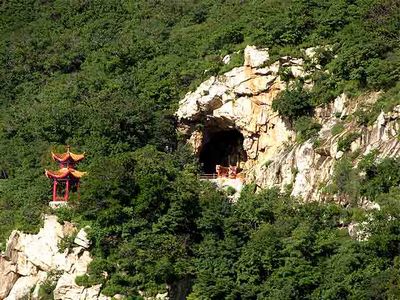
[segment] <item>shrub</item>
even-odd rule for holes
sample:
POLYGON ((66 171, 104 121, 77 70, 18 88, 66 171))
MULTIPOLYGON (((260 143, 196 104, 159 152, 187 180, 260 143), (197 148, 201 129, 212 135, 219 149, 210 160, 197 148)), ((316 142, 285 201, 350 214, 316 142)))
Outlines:
POLYGON ((244 39, 244 36, 242 32, 242 27, 238 26, 229 26, 223 30, 220 31, 213 39, 211 46, 213 50, 217 50, 221 49, 230 50, 230 47, 233 45, 242 43, 244 39))
POLYGON ((242 51, 238 52, 240 53, 234 53, 230 54, 231 58, 229 64, 227 64, 221 67, 220 71, 219 69, 219 74, 223 74, 223 73, 227 72, 236 67, 242 66, 244 62, 244 56, 242 51))
POLYGON ((399 51, 397 54, 390 53, 386 59, 372 59, 366 71, 367 75, 367 83, 371 88, 376 89, 387 89, 395 85, 400 79, 398 70, 400 63, 399 51))
POLYGON ((92 284, 89 283, 89 276, 86 274, 80 276, 77 276, 75 279, 75 283, 80 286, 88 287, 92 284))
POLYGON ((264 164, 264 165, 267 169, 273 162, 272 160, 267 160, 264 164))
POLYGON ((47 280, 40 286, 39 291, 39 299, 44 300, 50 300, 54 299, 53 292, 56 286, 56 284, 57 283, 47 280))
POLYGON ((54 297, 53 292, 56 287, 56 284, 61 275, 59 272, 49 272, 48 276, 44 282, 40 285, 39 292, 39 299, 44 300, 49 300, 54 299, 54 297))
POLYGON ((207 7, 203 6, 197 6, 199 7, 195 8, 191 16, 191 20, 193 23, 200 24, 206 21, 208 15, 208 11, 207 7))
POLYGON ((334 56, 334 54, 331 48, 332 47, 327 46, 325 47, 317 47, 315 50, 315 57, 314 57, 319 64, 323 66, 327 65, 329 62, 333 60, 334 56))
POLYGON ((303 142, 313 137, 317 136, 317 135, 320 130, 322 126, 314 121, 311 117, 304 116, 299 118, 295 121, 294 127, 297 134, 297 139, 299 142, 303 142))
POLYGON ((346 157, 344 159, 337 161, 335 165, 333 179, 333 183, 331 187, 331 192, 336 193, 342 201, 348 202, 356 206, 360 193, 360 183, 359 176, 356 169, 354 169, 352 163, 346 157))
POLYGON ((400 160, 393 158, 386 158, 379 162, 374 161, 373 156, 366 158, 362 166, 366 174, 361 186, 361 193, 365 196, 372 200, 374 200, 379 194, 388 193, 392 187, 398 187, 400 183, 400 160))
POLYGON ((346 151, 350 150, 351 144, 354 141, 358 138, 360 137, 360 133, 352 132, 343 137, 339 139, 338 144, 338 150, 341 151, 346 152, 346 151))
POLYGON ((311 114, 313 107, 310 102, 310 97, 308 92, 304 90, 302 84, 297 83, 295 87, 292 89, 287 90, 281 93, 272 103, 272 109, 278 112, 281 116, 289 118, 291 120, 295 120, 302 116, 307 116, 311 114))
POLYGON ((362 158, 358 164, 358 169, 365 172, 369 169, 374 165, 377 158, 377 156, 379 152, 378 150, 373 150, 362 158))
POLYGON ((320 147, 322 143, 323 142, 319 139, 315 139, 314 143, 313 144, 313 148, 316 149, 320 147))
POLYGON ((374 122, 379 114, 379 112, 372 109, 368 110, 361 108, 354 113, 355 119, 356 117, 356 122, 360 125, 366 126, 369 125, 374 122))
POLYGON ((339 134, 343 132, 344 128, 344 125, 342 123, 338 123, 334 125, 331 130, 331 134, 334 136, 339 134))
POLYGON ((382 111, 387 112, 391 111, 394 107, 400 103, 400 83, 384 94, 371 106, 361 108, 355 112, 356 119, 358 124, 367 126, 368 125, 372 125, 377 119, 379 115, 382 111))
POLYGON ((229 186, 226 188, 226 192, 228 196, 232 196, 233 195, 237 192, 236 189, 231 186, 229 186))
POLYGON ((64 252, 67 248, 69 253, 74 244, 74 241, 77 234, 77 231, 69 236, 67 236, 61 239, 59 243, 58 242, 58 247, 61 252, 64 252))
POLYGON ((281 78, 282 81, 288 82, 292 79, 294 78, 294 77, 290 68, 286 67, 281 67, 279 70, 278 74, 281 78))
POLYGON ((312 76, 314 82, 314 86, 310 93, 311 100, 310 100, 314 107, 319 105, 328 103, 334 100, 340 93, 338 86, 337 80, 333 76, 326 73, 322 71, 315 71, 312 76))

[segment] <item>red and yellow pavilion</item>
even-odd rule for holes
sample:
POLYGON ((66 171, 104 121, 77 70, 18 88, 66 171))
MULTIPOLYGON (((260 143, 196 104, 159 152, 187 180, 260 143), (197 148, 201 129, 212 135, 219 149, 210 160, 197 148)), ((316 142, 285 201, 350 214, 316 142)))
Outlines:
POLYGON ((57 154, 52 152, 52 156, 53 160, 59 164, 60 169, 56 171, 45 170, 45 176, 52 180, 53 184, 53 194, 52 201, 68 201, 70 193, 75 191, 79 193, 79 184, 80 178, 87 174, 84 172, 80 172, 75 169, 76 164, 84 159, 84 154, 75 154, 70 151, 70 146, 67 146, 67 153, 57 154))

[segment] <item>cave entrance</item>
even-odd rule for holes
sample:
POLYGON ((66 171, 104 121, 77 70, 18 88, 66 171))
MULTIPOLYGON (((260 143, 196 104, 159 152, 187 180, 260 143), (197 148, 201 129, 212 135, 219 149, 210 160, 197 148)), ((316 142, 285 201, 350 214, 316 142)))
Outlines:
POLYGON ((247 158, 246 153, 243 149, 243 143, 244 137, 237 129, 230 129, 228 130, 212 132, 207 132, 204 144, 199 156, 199 160, 204 174, 212 174, 216 173, 216 166, 219 165, 226 167, 232 166, 236 166, 240 169, 240 162, 244 162, 247 158))

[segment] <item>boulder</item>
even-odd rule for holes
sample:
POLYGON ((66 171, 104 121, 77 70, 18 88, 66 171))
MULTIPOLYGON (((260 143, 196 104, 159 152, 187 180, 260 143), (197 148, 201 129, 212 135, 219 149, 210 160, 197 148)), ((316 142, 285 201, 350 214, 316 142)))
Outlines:
POLYGON ((344 153, 343 151, 338 151, 335 156, 336 159, 338 160, 343 157, 344 153))
POLYGON ((53 293, 54 297, 54 300, 73 300, 80 299, 82 298, 80 297, 84 295, 84 289, 86 289, 82 286, 78 286, 75 282, 75 280, 76 276, 71 274, 66 273, 61 276, 58 280, 55 289, 53 293))
POLYGON ((2 256, 0 256, 0 299, 4 299, 10 292, 13 286, 19 277, 19 276, 16 272, 16 265, 2 256))
POLYGON ((345 107, 346 101, 347 103, 347 97, 344 93, 339 96, 335 98, 333 105, 333 112, 335 115, 339 115, 339 117, 342 117, 344 113, 345 107))
POLYGON ((31 290, 34 288, 39 281, 43 281, 45 280, 47 276, 46 272, 41 271, 36 275, 27 276, 19 277, 18 279, 14 284, 11 290, 5 300, 17 300, 21 299, 30 294, 31 290))
MULTIPOLYGON (((88 300, 98 300, 101 288, 101 284, 99 284, 85 289, 84 292, 83 299, 88 300)), ((82 299, 82 296, 81 297, 82 299)))
POLYGON ((58 222, 56 216, 45 216, 43 228, 36 234, 27 234, 17 231, 13 231, 8 240, 6 250, 4 256, 0 256, 0 299, 14 300, 21 299, 25 297, 34 299, 38 298, 40 287, 46 279, 54 281, 56 285, 54 293, 55 299, 100 299, 105 300, 110 298, 100 294, 101 285, 97 285, 92 287, 80 287, 75 284, 75 278, 86 273, 88 265, 92 259, 89 252, 86 249, 90 246, 90 242, 84 229, 79 231, 75 240, 76 247, 61 252, 58 246, 62 239, 76 232, 76 228, 73 224, 66 222, 63 225, 58 222))
POLYGON ((230 63, 231 59, 231 56, 229 55, 227 55, 223 57, 222 61, 225 65, 230 63))
POLYGON ((262 66, 267 60, 268 62, 269 56, 268 50, 267 48, 261 49, 259 49, 255 46, 247 46, 244 51, 244 65, 247 66, 254 68, 262 66))
POLYGON ((81 229, 78 233, 74 240, 74 243, 86 249, 90 247, 90 240, 88 239, 86 231, 83 229, 81 229))

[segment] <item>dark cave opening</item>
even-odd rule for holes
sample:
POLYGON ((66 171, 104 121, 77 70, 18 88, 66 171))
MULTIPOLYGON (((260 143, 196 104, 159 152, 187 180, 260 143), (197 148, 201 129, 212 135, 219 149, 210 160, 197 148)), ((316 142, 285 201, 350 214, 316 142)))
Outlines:
POLYGON ((243 149, 243 143, 244 137, 238 130, 234 129, 212 132, 207 132, 206 139, 199 156, 199 160, 203 171, 206 174, 214 174, 216 171, 216 165, 220 165, 225 167, 232 166, 239 166, 240 162, 247 161, 246 153, 243 149))

